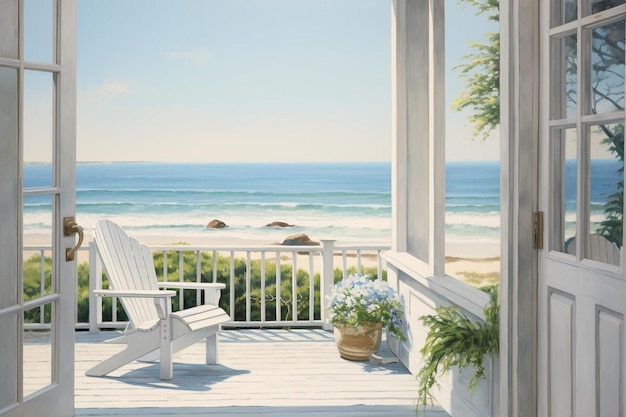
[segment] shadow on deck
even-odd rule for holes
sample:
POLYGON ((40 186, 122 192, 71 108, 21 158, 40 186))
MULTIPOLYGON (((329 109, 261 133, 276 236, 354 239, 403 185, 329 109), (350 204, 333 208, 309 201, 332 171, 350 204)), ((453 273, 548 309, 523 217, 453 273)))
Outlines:
MULTIPOLYGON (((204 346, 201 342, 177 354, 174 359, 174 379, 167 381, 160 381, 158 364, 133 362, 104 377, 85 377, 84 371, 123 347, 118 344, 104 342, 117 336, 117 332, 102 332, 98 334, 76 333, 76 361, 75 416, 168 416, 221 415, 230 417, 258 415, 269 416, 415 416, 417 384, 413 376, 400 364, 375 365, 368 362, 354 362, 341 359, 336 350, 332 333, 317 329, 313 330, 225 330, 220 335, 220 365, 203 364, 204 346)), ((436 406, 425 413, 429 417, 445 417, 449 415, 440 407, 436 406)), ((379 355, 392 356, 384 341, 379 355)))

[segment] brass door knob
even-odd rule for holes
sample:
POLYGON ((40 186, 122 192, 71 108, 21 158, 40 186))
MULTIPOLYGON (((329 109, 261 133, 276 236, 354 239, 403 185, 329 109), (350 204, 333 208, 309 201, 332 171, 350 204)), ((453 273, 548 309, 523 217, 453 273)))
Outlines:
POLYGON ((83 228, 76 222, 75 217, 65 217, 63 220, 63 233, 65 237, 70 236, 74 234, 78 234, 78 241, 74 247, 70 248, 66 248, 66 261, 73 261, 75 258, 75 254, 81 246, 83 242, 84 237, 83 228))

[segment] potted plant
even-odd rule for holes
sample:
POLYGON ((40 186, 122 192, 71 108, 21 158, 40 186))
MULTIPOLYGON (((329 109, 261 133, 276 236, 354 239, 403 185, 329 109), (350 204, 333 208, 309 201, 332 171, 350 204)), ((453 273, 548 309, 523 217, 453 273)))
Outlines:
POLYGON ((431 393, 433 386, 438 386, 437 377, 446 373, 454 366, 461 370, 465 368, 473 368, 474 372, 467 385, 472 395, 480 379, 485 378, 483 362, 485 357, 497 355, 499 350, 499 315, 498 292, 497 286, 480 288, 491 295, 491 303, 484 307, 485 323, 479 323, 470 319, 455 306, 440 306, 436 308, 436 314, 423 316, 419 319, 429 328, 424 347, 421 350, 423 365, 417 375, 418 384, 418 403, 425 407, 433 402, 433 397, 431 393))
POLYGON ((380 280, 371 280, 367 276, 351 275, 336 284, 332 291, 329 302, 329 322, 333 324, 336 343, 341 357, 350 360, 367 360, 369 356, 377 352, 381 342, 382 330, 386 330, 390 334, 404 341, 406 339, 402 330, 403 306, 395 291, 387 282, 380 280))

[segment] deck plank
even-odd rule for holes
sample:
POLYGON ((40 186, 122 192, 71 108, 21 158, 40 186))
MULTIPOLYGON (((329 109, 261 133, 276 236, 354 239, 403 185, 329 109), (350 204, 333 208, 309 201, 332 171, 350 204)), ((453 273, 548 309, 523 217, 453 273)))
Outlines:
MULTIPOLYGON (((197 343, 174 356, 174 378, 169 381, 159 381, 159 368, 157 363, 133 362, 104 377, 86 377, 84 372, 101 360, 122 349, 123 345, 104 342, 117 336, 117 332, 103 332, 96 334, 76 333, 76 359, 75 400, 76 416, 170 416, 221 415, 231 417, 260 415, 278 417, 285 416, 365 416, 414 417, 416 409, 417 384, 413 376, 400 364, 374 365, 367 362, 354 362, 341 359, 337 353, 332 333, 319 330, 298 329, 292 330, 273 329, 269 330, 223 330, 219 336, 220 352, 220 363, 216 365, 204 365, 204 343, 197 343)), ((447 413, 438 405, 426 412, 426 417, 448 417, 447 413)), ((379 354, 392 356, 383 341, 379 354)))

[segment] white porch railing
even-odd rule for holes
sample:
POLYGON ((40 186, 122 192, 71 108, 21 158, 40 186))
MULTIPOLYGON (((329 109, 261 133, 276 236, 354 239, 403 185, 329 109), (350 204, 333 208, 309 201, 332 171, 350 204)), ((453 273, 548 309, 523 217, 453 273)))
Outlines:
MULTIPOLYGON (((170 281, 223 282, 228 286, 222 294, 223 304, 232 320, 227 327, 323 327, 326 319, 325 303, 334 283, 335 266, 346 276, 351 267, 358 273, 364 273, 365 267, 364 256, 372 257, 369 268, 374 268, 380 280, 386 270, 386 264, 380 255, 389 246, 375 245, 342 245, 333 240, 323 240, 321 246, 200 246, 182 245, 152 246, 153 253, 163 255, 163 264, 169 267, 156 271, 160 279, 170 281), (177 272, 172 276, 172 258, 178 258, 177 272), (219 263, 223 264, 226 259, 228 264, 228 271, 218 271, 219 263), (194 266, 184 262, 185 254, 189 258, 195 258, 194 266), (256 280, 252 276, 253 270, 258 276, 256 280), (335 258, 339 258, 338 266, 335 258)), ((118 318, 118 300, 111 299, 111 317, 103 317, 103 298, 93 296, 93 290, 103 287, 102 266, 94 247, 85 247, 80 250, 89 252, 89 317, 87 322, 77 319, 76 328, 96 332, 101 329, 122 328, 126 326, 126 322, 118 318)), ((49 247, 30 246, 24 248, 25 252, 34 253, 39 252, 41 259, 40 287, 43 295, 45 284, 44 257, 51 252, 49 247)), ((177 296, 178 308, 183 309, 187 302, 196 305, 201 302, 201 291, 195 291, 195 296, 184 295, 181 290, 177 296)), ((26 328, 44 328, 49 327, 42 308, 38 323, 27 323, 26 328)))

